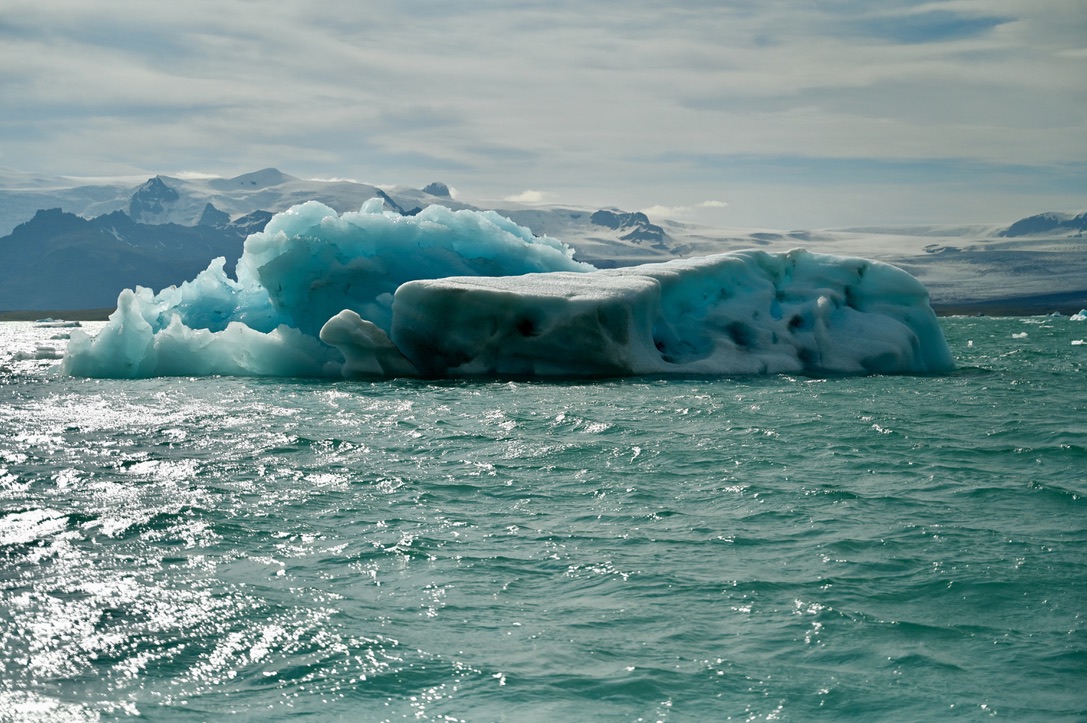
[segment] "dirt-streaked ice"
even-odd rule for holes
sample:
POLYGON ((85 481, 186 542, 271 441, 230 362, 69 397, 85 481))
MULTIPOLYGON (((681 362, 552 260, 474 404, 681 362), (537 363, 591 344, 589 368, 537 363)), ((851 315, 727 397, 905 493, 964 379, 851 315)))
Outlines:
POLYGON ((920 373, 948 371, 954 365, 923 285, 906 272, 879 262, 794 251, 780 253, 745 251, 603 271, 573 260, 573 250, 555 238, 539 237, 497 214, 432 206, 411 217, 388 212, 376 198, 358 212, 342 214, 313 201, 276 215, 264 231, 248 237, 235 280, 227 276, 221 259, 192 281, 154 293, 147 289, 121 292, 116 313, 96 339, 74 331, 63 366, 72 375, 119 377, 170 375, 377 376, 426 375, 608 376, 629 374, 920 373))

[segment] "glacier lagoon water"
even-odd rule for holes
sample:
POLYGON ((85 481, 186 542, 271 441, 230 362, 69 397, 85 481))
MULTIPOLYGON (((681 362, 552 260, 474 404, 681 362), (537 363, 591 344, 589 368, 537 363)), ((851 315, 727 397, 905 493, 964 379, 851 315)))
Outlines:
POLYGON ((1087 322, 1042 317, 941 319, 959 370, 942 376, 643 378, 581 382, 272 380, 247 378, 81 379, 61 375, 50 358, 63 351, 65 330, 9 322, 0 332, 0 719, 25 720, 277 720, 783 720, 1084 719, 1087 710, 1087 344, 1087 322))

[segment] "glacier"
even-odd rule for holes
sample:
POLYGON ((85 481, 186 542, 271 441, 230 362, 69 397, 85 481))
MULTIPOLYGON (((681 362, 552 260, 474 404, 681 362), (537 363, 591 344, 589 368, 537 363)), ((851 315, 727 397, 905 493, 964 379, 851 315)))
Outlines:
POLYGON ((924 286, 905 271, 881 262, 813 253, 798 248, 782 254, 751 250, 616 269, 599 269, 574 259, 574 249, 554 238, 539 236, 492 211, 453 210, 434 204, 411 216, 389 211, 378 197, 343 215, 314 200, 275 215, 262 232, 248 236, 233 279, 225 272, 225 259, 217 259, 191 281, 156 292, 142 287, 123 291, 108 324, 94 337, 75 329, 61 367, 69 375, 119 378, 220 375, 340 377, 459 376, 580 377, 655 375, 942 373, 955 367, 924 286))

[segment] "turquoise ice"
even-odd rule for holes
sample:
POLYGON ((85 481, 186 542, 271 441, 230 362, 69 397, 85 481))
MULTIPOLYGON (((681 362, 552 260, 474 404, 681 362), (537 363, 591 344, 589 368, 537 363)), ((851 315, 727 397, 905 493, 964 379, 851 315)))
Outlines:
POLYGON ((75 333, 63 366, 72 376, 139 377, 174 375, 359 376, 605 376, 655 374, 880 373, 939 373, 955 366, 923 285, 904 271, 879 262, 794 251, 782 254, 748 251, 605 271, 574 260, 574 250, 557 239, 541 237, 493 212, 457 211, 433 205, 412 216, 385 211, 380 199, 372 199, 358 212, 339 214, 321 203, 307 202, 275 216, 263 232, 248 237, 234 280, 225 273, 225 259, 216 260, 193 281, 155 293, 143 288, 123 291, 109 325, 94 338, 75 333))

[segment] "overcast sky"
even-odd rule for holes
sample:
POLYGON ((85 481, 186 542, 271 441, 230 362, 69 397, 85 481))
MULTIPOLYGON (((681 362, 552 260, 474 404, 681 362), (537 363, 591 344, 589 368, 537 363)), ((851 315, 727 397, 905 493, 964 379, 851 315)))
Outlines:
POLYGON ((630 209, 727 226, 810 228, 847 225, 1008 221, 1039 211, 1087 209, 1087 3, 1083 0, 884 0, 530 1, 188 0, 172 3, 137 0, 0 0, 0 166, 24 171, 86 176, 203 173, 230 176, 272 166, 299 177, 334 177, 418 187, 440 179, 471 201, 508 198, 630 209))

